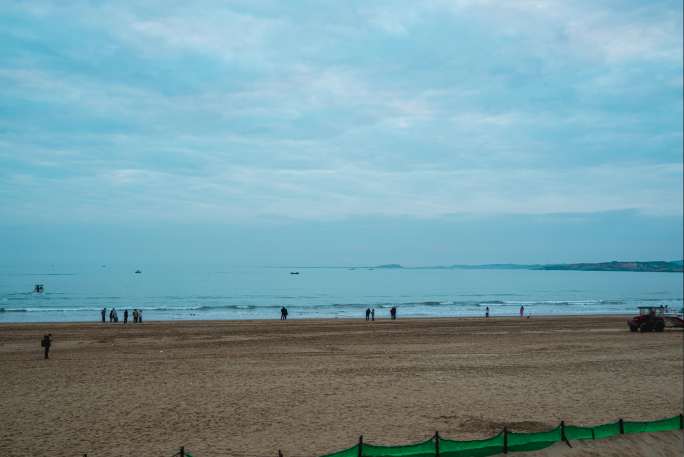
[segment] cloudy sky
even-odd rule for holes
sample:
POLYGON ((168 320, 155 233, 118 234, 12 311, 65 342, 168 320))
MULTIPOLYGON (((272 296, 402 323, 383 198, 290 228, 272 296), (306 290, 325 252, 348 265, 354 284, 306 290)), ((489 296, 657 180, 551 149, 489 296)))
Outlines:
POLYGON ((682 93, 682 1, 457 0, 409 1, 232 1, 222 2, 126 1, 4 2, 0 6, 0 248, 11 261, 46 257, 96 259, 137 255, 170 260, 210 258, 237 264, 347 264, 397 262, 409 264, 677 259, 682 257, 682 93))

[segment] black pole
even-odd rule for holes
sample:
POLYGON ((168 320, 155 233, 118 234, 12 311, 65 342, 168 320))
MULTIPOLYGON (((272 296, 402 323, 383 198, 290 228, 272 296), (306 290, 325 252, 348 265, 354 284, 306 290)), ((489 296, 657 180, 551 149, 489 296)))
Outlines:
POLYGON ((624 434, 624 423, 623 419, 619 419, 619 424, 620 434, 624 434))
POLYGON ((360 435, 359 437, 358 450, 358 457, 363 457, 363 435, 360 435))
POLYGON ((565 422, 563 421, 562 420, 560 424, 561 432, 561 440, 566 443, 569 447, 572 447, 569 441, 566 436, 565 427, 565 422))
POLYGON ((440 438, 439 433, 437 430, 435 433, 435 455, 436 457, 440 457, 440 438))
POLYGON ((680 414, 679 417, 679 422, 680 426, 679 427, 680 429, 684 429, 684 414, 680 414))
POLYGON ((181 447, 179 453, 180 457, 185 457, 185 454, 184 447, 181 447))
POLYGON ((506 454, 508 453, 508 432, 507 427, 504 427, 503 434, 503 453, 506 454))
POLYGON ((567 439, 565 433, 565 425, 564 421, 561 421, 560 425, 561 431, 561 440, 563 441, 567 441, 567 439))
POLYGON ((278 457, 283 457, 283 455, 281 451, 282 450, 278 450, 278 457))

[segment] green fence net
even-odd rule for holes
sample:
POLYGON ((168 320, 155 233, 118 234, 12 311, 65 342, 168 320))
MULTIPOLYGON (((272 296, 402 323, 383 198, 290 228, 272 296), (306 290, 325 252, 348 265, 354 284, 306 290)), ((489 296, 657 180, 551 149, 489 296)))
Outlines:
POLYGON ((383 446, 363 444, 363 451, 362 455, 365 457, 402 457, 406 456, 417 457, 435 457, 436 448, 434 438, 428 440, 420 443, 402 446, 383 446))
POLYGON ((532 433, 508 433, 508 452, 532 451, 544 448, 552 445, 561 440, 561 428, 560 426, 548 432, 532 433))
POLYGON ((445 439, 440 439, 440 457, 484 457, 500 453, 503 448, 504 441, 503 432, 489 439, 477 440, 461 441, 445 439))
POLYGON ((673 417, 646 422, 620 421, 589 427, 582 427, 562 424, 552 430, 538 433, 526 433, 510 432, 506 429, 494 437, 480 440, 453 440, 441 438, 436 435, 425 441, 413 444, 398 446, 384 446, 367 444, 362 442, 350 448, 323 456, 324 457, 484 457, 509 452, 533 451, 548 447, 560 441, 589 440, 605 439, 616 435, 675 430, 684 428, 684 416, 678 415, 673 417))
POLYGON ((624 421, 624 433, 626 434, 650 432, 655 432, 672 430, 680 428, 681 416, 675 416, 673 417, 654 421, 646 422, 632 422, 624 421))

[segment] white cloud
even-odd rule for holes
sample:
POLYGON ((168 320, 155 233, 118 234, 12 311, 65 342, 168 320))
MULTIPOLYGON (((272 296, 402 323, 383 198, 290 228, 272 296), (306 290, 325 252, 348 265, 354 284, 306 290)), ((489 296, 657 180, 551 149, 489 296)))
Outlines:
POLYGON ((87 3, 73 9, 45 8, 30 12, 44 19, 57 15, 68 24, 97 30, 116 53, 84 51, 72 42, 54 44, 59 60, 29 53, 0 63, 1 101, 43 114, 53 110, 61 128, 30 115, 0 119, 0 160, 4 163, 1 215, 32 220, 34 214, 11 202, 58 200, 45 213, 83 219, 185 218, 230 220, 265 217, 336 218, 373 214, 437 217, 452 213, 532 213, 605 211, 636 208, 647 213, 681 214, 681 163, 672 164, 671 150, 631 148, 625 160, 613 140, 636 143, 641 138, 681 144, 681 132, 664 125, 648 128, 650 104, 641 111, 615 109, 615 101, 627 94, 647 97, 654 87, 681 88, 681 78, 671 81, 671 66, 681 61, 681 21, 647 6, 643 19, 636 11, 612 11, 601 5, 535 1, 444 0, 397 8, 395 4, 361 5, 349 16, 330 14, 325 24, 298 23, 287 17, 219 9, 205 12, 176 3, 166 8, 87 3), (493 57, 474 48, 471 55, 440 54, 440 41, 416 50, 410 34, 437 15, 446 21, 464 17, 486 38, 497 36, 519 54, 493 57), (546 63, 562 62, 560 72, 521 73, 516 84, 500 82, 531 56, 546 63), (118 56, 130 53, 135 67, 126 72, 95 71, 101 61, 114 67, 118 56), (600 159, 573 159, 576 144, 602 147, 600 159), (661 82, 649 72, 663 68, 661 82), (425 52, 431 65, 422 65, 420 52, 425 52))
MULTIPOLYGON (((182 221, 187 219, 232 222, 273 218, 325 220, 370 215, 435 218, 455 213, 485 214, 531 214, 599 212, 632 209, 651 214, 682 215, 682 170, 680 164, 584 167, 565 170, 523 169, 493 170, 488 169, 430 170, 395 172, 365 168, 349 164, 334 168, 310 169, 279 169, 232 166, 227 165, 210 173, 198 175, 183 175, 148 169, 117 169, 90 177, 80 176, 58 180, 39 180, 17 173, 9 180, 12 184, 33 189, 32 201, 50 201, 50 193, 57 191, 68 198, 45 207, 40 217, 50 218, 59 216, 75 220, 94 218, 103 221, 163 220, 182 221)), ((4 208, 4 217, 22 217, 20 208, 4 208)))

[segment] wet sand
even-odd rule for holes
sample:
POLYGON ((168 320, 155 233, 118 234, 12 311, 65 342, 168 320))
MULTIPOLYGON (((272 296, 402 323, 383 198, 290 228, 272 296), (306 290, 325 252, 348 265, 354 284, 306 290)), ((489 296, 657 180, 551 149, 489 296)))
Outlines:
MULTIPOLYGON (((592 425, 618 419, 649 420, 681 413, 684 396, 683 331, 674 329, 658 334, 630 334, 623 317, 596 317, 465 319, 409 319, 393 321, 319 320, 207 322, 194 321, 135 324, 0 324, 0 448, 8 456, 106 456, 139 455, 169 457, 182 444, 196 456, 275 456, 280 448, 286 457, 317 456, 353 445, 361 433, 369 444, 404 444, 425 439, 438 430, 442 436, 457 439, 485 438, 507 425, 515 431, 538 431, 554 427, 560 420, 579 425, 592 425), (42 360, 40 337, 50 331, 54 339, 50 360, 42 360)), ((681 439, 664 440, 665 454, 679 455, 681 439)))

